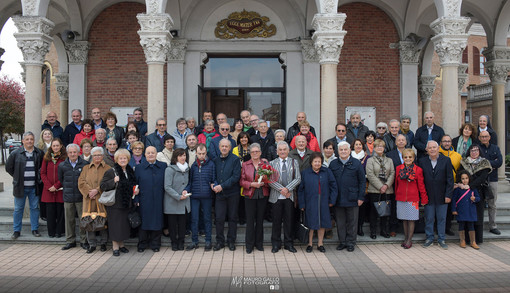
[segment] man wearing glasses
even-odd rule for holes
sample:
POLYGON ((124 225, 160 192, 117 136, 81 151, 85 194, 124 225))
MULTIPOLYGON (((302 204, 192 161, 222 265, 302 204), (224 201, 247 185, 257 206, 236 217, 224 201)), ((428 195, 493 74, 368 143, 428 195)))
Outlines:
MULTIPOLYGON (((439 152, 445 156, 450 158, 452 164, 454 177, 456 183, 456 173, 460 165, 460 161, 462 160, 462 156, 453 149, 452 144, 452 139, 449 135, 445 135, 441 138, 441 142, 439 152)), ((450 202, 446 217, 445 231, 446 235, 452 236, 455 235, 451 228, 451 222, 453 219, 451 208, 450 209, 451 204, 450 202)))
POLYGON ((165 135, 169 135, 166 130, 167 130, 167 126, 166 121, 164 118, 158 118, 156 124, 156 130, 151 134, 146 136, 146 147, 150 146, 154 146, 157 150, 157 152, 161 152, 163 150, 164 146, 164 137, 165 135))
POLYGON ((335 156, 339 157, 338 150, 338 144, 343 141, 347 142, 351 145, 354 139, 353 137, 352 141, 347 135, 347 126, 343 123, 338 123, 335 128, 336 133, 335 137, 329 139, 328 141, 332 141, 333 145, 335 156))
POLYGON ((230 126, 227 122, 223 122, 223 123, 219 125, 219 128, 220 136, 216 137, 211 140, 211 142, 209 150, 208 157, 212 160, 217 157, 220 156, 220 148, 219 144, 222 139, 226 139, 230 141, 231 145, 230 153, 232 150, 232 148, 236 146, 236 142, 235 141, 229 133, 230 133, 230 126))

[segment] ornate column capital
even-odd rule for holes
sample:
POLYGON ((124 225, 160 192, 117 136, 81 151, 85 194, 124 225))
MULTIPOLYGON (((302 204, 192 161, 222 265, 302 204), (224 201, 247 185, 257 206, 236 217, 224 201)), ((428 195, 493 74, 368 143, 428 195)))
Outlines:
POLYGON ((171 44, 168 52, 167 59, 168 57, 168 62, 184 62, 186 51, 188 45, 188 41, 185 39, 172 39, 170 43, 171 44))
POLYGON ((55 83, 57 91, 59 95, 60 100, 68 100, 69 98, 69 74, 67 73, 58 73, 54 74, 54 75, 56 79, 55 83))
POLYGON ((147 64, 154 63, 164 64, 170 49, 170 42, 172 38, 170 32, 173 22, 169 14, 142 14, 144 13, 136 15, 141 28, 138 32, 140 39, 140 43, 144 50, 147 64))
POLYGON ((399 41, 398 46, 400 54, 400 63, 403 64, 418 64, 420 55, 421 49, 417 48, 416 43, 412 41, 399 41))
POLYGON ((88 52, 91 46, 91 44, 87 41, 73 41, 75 42, 65 44, 65 48, 68 56, 69 62, 69 64, 87 64, 88 60, 88 52))
POLYGON ((505 84, 510 70, 510 48, 506 47, 491 47, 483 50, 483 54, 487 60, 484 65, 491 80, 491 83, 496 84, 505 84))
POLYGON ((464 63, 460 63, 458 67, 458 88, 459 92, 462 90, 467 80, 468 76, 469 75, 465 72, 468 68, 468 64, 464 63))
POLYGON ((319 64, 338 64, 341 50, 344 42, 344 37, 346 33, 343 29, 346 17, 346 15, 342 13, 332 13, 328 14, 315 14, 311 24, 315 30, 315 32, 312 37, 317 54, 319 57, 319 64))
POLYGON ((49 35, 55 24, 50 20, 43 17, 33 16, 21 16, 17 15, 12 17, 14 23, 18 30, 14 35, 17 41, 18 46, 22 52, 24 59, 24 63, 27 65, 38 65, 42 66, 46 55, 49 51, 50 46, 54 39, 49 35))
POLYGON ((421 99, 422 102, 426 102, 431 100, 432 95, 435 89, 435 83, 436 75, 421 75, 419 79, 419 91, 421 99))
POLYGON ((468 35, 466 31, 467 26, 470 22, 470 18, 464 17, 442 17, 437 19, 430 24, 431 29, 435 32, 435 36, 431 38, 434 44, 435 50, 439 57, 441 66, 446 66, 450 65, 455 66, 460 63, 463 51, 467 44, 468 35))
POLYGON ((314 42, 311 40, 301 40, 301 44, 302 52, 303 63, 315 63, 319 62, 319 57, 315 48, 314 42))

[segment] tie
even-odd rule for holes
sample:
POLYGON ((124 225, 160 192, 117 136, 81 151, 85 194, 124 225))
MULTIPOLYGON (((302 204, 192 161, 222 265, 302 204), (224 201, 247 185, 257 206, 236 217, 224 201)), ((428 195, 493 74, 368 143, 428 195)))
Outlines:
POLYGON ((288 185, 288 177, 287 173, 286 160, 283 160, 282 164, 281 173, 282 180, 281 182, 284 187, 288 185))
POLYGON ((428 133, 428 141, 432 140, 432 130, 431 129, 427 129, 428 133))

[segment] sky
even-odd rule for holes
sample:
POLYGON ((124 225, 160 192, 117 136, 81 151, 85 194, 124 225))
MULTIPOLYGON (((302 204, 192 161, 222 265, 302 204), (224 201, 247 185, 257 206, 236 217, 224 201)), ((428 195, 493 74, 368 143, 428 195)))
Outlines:
POLYGON ((21 79, 22 68, 19 62, 23 61, 23 56, 20 49, 17 47, 17 43, 13 35, 17 30, 11 18, 5 24, 0 34, 0 47, 5 50, 4 54, 0 58, 4 62, 0 71, 0 75, 6 75, 19 82, 24 85, 21 79))

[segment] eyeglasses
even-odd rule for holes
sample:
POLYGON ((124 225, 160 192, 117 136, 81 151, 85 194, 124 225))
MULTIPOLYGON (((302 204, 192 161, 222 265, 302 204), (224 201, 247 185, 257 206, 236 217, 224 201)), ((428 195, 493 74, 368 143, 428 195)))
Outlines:
POLYGON ((166 124, 157 124, 157 126, 166 126, 166 124))
POLYGON ((471 148, 471 152, 478 152, 481 150, 477 149, 473 148, 472 150, 471 148))
POLYGON ((231 129, 228 128, 220 128, 221 131, 227 131, 231 129))
POLYGON ((335 131, 339 132, 346 132, 346 130, 340 129, 335 131))
POLYGON ((449 140, 443 140, 440 142, 445 143, 450 143, 453 141, 449 140))
POLYGON ((387 129, 384 127, 376 127, 379 129, 387 129))
POLYGON ((101 157, 104 155, 98 154, 95 154, 91 156, 95 157, 101 157))

